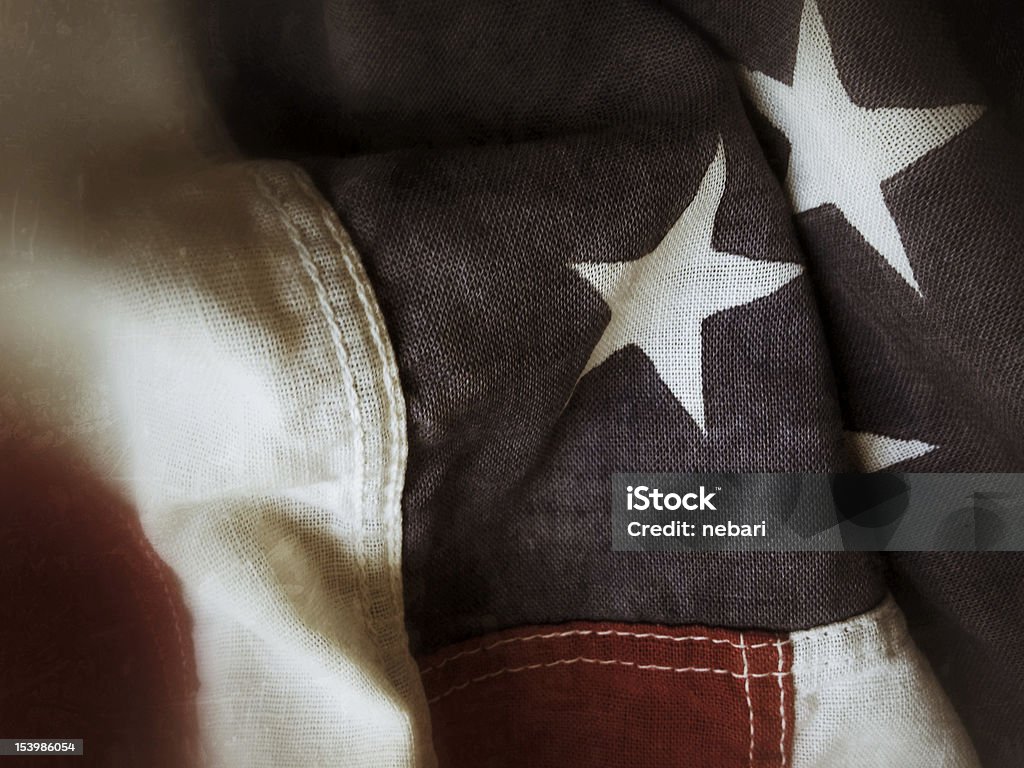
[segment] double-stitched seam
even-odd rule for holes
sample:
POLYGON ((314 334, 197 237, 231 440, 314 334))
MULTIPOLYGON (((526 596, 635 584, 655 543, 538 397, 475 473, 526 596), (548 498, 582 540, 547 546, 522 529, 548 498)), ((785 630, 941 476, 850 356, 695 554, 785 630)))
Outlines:
MULTIPOLYGON (((354 290, 363 317, 364 327, 368 329, 375 358, 374 371, 379 372, 383 385, 383 448, 381 457, 385 465, 380 490, 380 510, 371 507, 366 496, 368 489, 361 483, 361 496, 364 508, 364 533, 359 544, 360 587, 363 591, 363 614, 374 642, 374 653, 385 673, 398 690, 411 696, 408 706, 399 707, 399 712, 407 722, 416 742, 415 750, 427 766, 435 763, 429 725, 429 717, 417 674, 418 670, 407 649, 404 622, 404 602, 399 561, 402 549, 401 505, 407 450, 405 413, 396 359, 391 351, 384 320, 354 246, 333 209, 326 205, 305 174, 297 168, 291 168, 290 175, 320 219, 341 256, 350 285, 354 290), (388 603, 384 612, 373 612, 373 598, 377 593, 370 584, 366 556, 366 514, 374 514, 372 524, 381 526, 378 542, 382 539, 386 564, 382 596, 388 603)), ((364 467, 368 459, 365 449, 361 449, 364 467)))
MULTIPOLYGON (((778 676, 779 700, 780 730, 779 751, 781 768, 785 768, 787 763, 786 746, 787 724, 785 704, 785 685, 782 677, 778 676)), ((775 643, 778 660, 778 665, 777 670, 782 673, 784 665, 784 654, 781 642, 775 643)))
POLYGON ((428 700, 428 703, 434 703, 473 684, 483 682, 507 674, 519 673, 524 671, 571 665, 579 663, 607 666, 615 665, 640 670, 647 670, 677 673, 703 673, 727 675, 747 681, 752 678, 767 678, 779 676, 784 677, 789 676, 791 672, 777 672, 751 673, 747 668, 742 674, 728 669, 704 667, 676 667, 651 664, 643 664, 617 659, 597 659, 585 657, 576 657, 517 667, 506 667, 499 670, 472 678, 461 684, 450 687, 440 694, 428 700))
MULTIPOLYGON (((320 310, 326 322, 347 397, 348 413, 354 427, 357 454, 360 458, 358 464, 358 485, 361 497, 364 491, 366 472, 366 460, 364 427, 358 400, 358 394, 340 324, 336 316, 319 270, 299 230, 286 209, 259 171, 250 169, 249 173, 263 197, 272 207, 295 249, 301 265, 311 284, 320 310)), ((371 592, 369 583, 367 556, 361 535, 356 549, 357 569, 357 581, 361 595, 360 606, 363 619, 371 637, 376 637, 375 625, 370 609, 371 592)), ((379 649, 376 654, 381 661, 379 649)))
MULTIPOLYGON (((509 638, 451 655, 432 665, 424 668, 419 672, 424 675, 438 670, 455 660, 514 643, 524 643, 557 638, 576 637, 619 637, 670 642, 679 642, 688 641, 727 645, 738 650, 743 646, 730 640, 700 635, 677 636, 651 633, 638 633, 614 630, 570 630, 564 631, 509 638)), ((780 641, 757 643, 745 646, 750 649, 757 649, 776 645, 777 643, 790 644, 789 639, 780 641)))
POLYGON ((577 664, 585 664, 661 672, 726 675, 743 682, 743 693, 748 715, 748 766, 754 767, 756 745, 759 732, 752 691, 751 679, 775 678, 779 692, 779 704, 778 708, 780 733, 778 744, 780 768, 786 768, 788 761, 786 751, 788 728, 786 712, 785 679, 793 674, 791 670, 786 670, 784 647, 792 644, 792 640, 779 638, 765 642, 749 643, 745 633, 739 633, 739 642, 705 635, 670 635, 619 630, 587 630, 577 629, 507 638, 447 656, 437 663, 422 670, 422 675, 438 671, 451 662, 510 644, 532 643, 560 638, 585 637, 614 637, 675 643, 686 642, 717 644, 739 652, 742 668, 741 672, 726 668, 692 666, 682 667, 640 663, 616 658, 607 659, 579 656, 532 664, 506 667, 471 678, 448 688, 428 699, 428 703, 433 704, 453 694, 480 683, 505 675, 577 664), (753 672, 749 651, 773 647, 777 664, 775 672, 753 672))
MULTIPOLYGON (((399 396, 400 386, 397 373, 397 363, 388 351, 388 345, 385 341, 384 321, 377 304, 368 294, 365 274, 358 268, 350 238, 340 228, 333 211, 326 208, 304 174, 293 170, 295 181, 317 209, 324 225, 341 252, 345 267, 364 315, 379 365, 382 371, 387 414, 387 428, 385 437, 388 445, 386 478, 383 489, 384 503, 388 509, 399 513, 393 517, 400 518, 400 490, 402 483, 401 467, 405 451, 405 425, 399 396)), ((388 514, 384 522, 389 555, 398 556, 401 550, 401 529, 388 514)), ((399 569, 390 569, 392 600, 401 617, 403 601, 399 569)))
POLYGON ((754 708, 751 695, 750 686, 749 660, 747 654, 747 649, 744 634, 740 632, 740 648, 743 665, 744 692, 748 709, 749 721, 749 765, 753 767, 754 757, 755 733, 754 708))

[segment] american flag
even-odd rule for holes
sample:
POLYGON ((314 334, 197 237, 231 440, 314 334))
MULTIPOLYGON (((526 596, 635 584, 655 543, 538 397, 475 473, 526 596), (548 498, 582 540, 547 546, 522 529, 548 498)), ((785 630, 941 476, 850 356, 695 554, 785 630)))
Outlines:
MULTIPOLYGON (((130 466, 78 506, 117 508, 116 547, 87 525, 93 549, 145 552, 144 594, 156 646, 132 622, 117 647, 171 682, 132 690, 132 712, 172 707, 180 723, 138 726, 134 750, 150 764, 540 766, 1012 766, 1024 763, 1024 667, 1015 648, 1024 629, 1024 560, 1019 553, 613 553, 608 523, 614 472, 1024 472, 1024 9, 1006 0, 839 0, 370 3, 341 0, 209 0, 178 18, 126 19, 170 37, 166 58, 189 71, 169 114, 189 110, 187 163, 128 168, 84 220, 107 258, 98 275, 57 296, 100 295, 93 337, 118 348, 116 361, 89 367, 93 387, 114 392, 111 419, 130 466), (176 758, 153 758, 145 749, 187 732, 176 758)), ((25 731, 75 725, 43 687, 25 715, 19 693, 0 693, 0 715, 25 731)), ((36 652, 62 624, 36 635, 7 628, 20 681, 72 651, 36 652)), ((27 627, 37 596, 23 584, 43 556, 27 551, 0 575, 22 598, 19 626, 27 627)), ((12 541, 32 538, 24 516, 49 504, 12 490, 12 541)), ((45 470, 12 442, 15 489, 45 470)), ((60 29, 64 15, 25 11, 29 30, 60 29)), ((105 750, 111 727, 93 719, 88 747, 105 750)), ((11 217, 13 264, 26 235, 11 217)))

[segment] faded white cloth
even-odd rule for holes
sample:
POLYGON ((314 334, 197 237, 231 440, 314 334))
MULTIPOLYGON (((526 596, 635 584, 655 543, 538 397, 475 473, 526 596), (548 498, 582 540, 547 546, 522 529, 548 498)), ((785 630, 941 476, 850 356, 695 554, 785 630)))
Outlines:
POLYGON ((0 222, 6 235, 0 245, 0 404, 45 436, 82 456, 138 509, 146 535, 178 576, 191 614, 199 682, 199 721, 205 760, 210 766, 408 766, 433 764, 427 709, 402 621, 400 503, 406 458, 404 406, 388 337, 360 261, 341 225, 299 170, 287 164, 237 162, 209 115, 170 1, 53 4, 14 0, 4 5, 0 27, 0 87, 6 98, 0 124, 0 222))
POLYGON ((410 766, 429 761, 427 711, 402 624, 400 495, 406 457, 404 407, 389 342, 359 260, 332 213, 323 206, 301 173, 285 164, 233 164, 137 187, 96 225, 109 231, 78 261, 38 259, 0 275, 0 353, 5 361, 5 396, 20 399, 47 431, 53 429, 138 508, 146 535, 178 576, 193 619, 202 737, 211 766, 410 766))
MULTIPOLYGON (((148 538, 178 575, 193 618, 203 746, 209 766, 410 766, 433 764, 427 708, 402 625, 400 494, 406 461, 404 406, 388 337, 361 264, 340 224, 299 171, 287 164, 238 163, 211 117, 168 0, 57 4, 9 0, 0 15, 0 168, 0 404, 76 450, 137 506, 148 538)), ((795 712, 793 766, 974 766, 977 760, 959 722, 891 602, 853 621, 794 634, 795 712)))
POLYGON ((970 740, 928 664, 910 638, 903 615, 890 597, 877 609, 850 620, 792 634, 795 721, 792 768, 893 768, 972 768, 979 764, 970 740))

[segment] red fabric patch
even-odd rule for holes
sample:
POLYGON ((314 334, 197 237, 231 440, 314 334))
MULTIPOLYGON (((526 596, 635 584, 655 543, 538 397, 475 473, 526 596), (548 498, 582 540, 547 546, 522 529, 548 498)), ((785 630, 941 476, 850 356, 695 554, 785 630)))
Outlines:
POLYGON ((611 623, 575 623, 556 626, 522 627, 448 647, 420 660, 421 672, 431 709, 435 747, 442 767, 565 766, 757 766, 789 766, 793 726, 792 652, 785 635, 692 627, 668 627, 611 623))
MULTIPOLYGON (((0 642, 0 738, 83 738, 86 765, 186 768, 199 762, 194 700, 197 684, 189 621, 174 573, 159 559, 142 532, 135 510, 90 473, 83 462, 49 446, 53 434, 35 440, 0 441, 0 593, 3 597, 0 642)), ((36 767, 78 765, 67 757, 34 757, 27 762, 36 767)))

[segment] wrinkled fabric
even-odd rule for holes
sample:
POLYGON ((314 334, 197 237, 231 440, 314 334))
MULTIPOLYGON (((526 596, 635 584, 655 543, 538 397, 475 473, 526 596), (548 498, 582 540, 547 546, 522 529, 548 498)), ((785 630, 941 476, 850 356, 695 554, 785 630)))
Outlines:
POLYGON ((890 597, 878 608, 849 620, 788 634, 706 628, 573 622, 568 624, 519 627, 455 644, 418 659, 432 715, 435 743, 443 765, 658 765, 673 761, 688 764, 807 768, 855 766, 979 766, 975 750, 935 675, 909 635, 902 613, 890 597))
POLYGON ((39 382, 33 396, 52 403, 74 392, 74 420, 46 419, 46 427, 86 456, 86 465, 125 497, 160 557, 174 570, 191 621, 198 689, 195 700, 204 765, 229 766, 327 764, 341 755, 359 765, 430 764, 425 704, 403 626, 400 580, 400 496, 405 456, 402 403, 387 340, 354 250, 301 171, 287 165, 231 164, 145 184, 125 183, 126 196, 95 220, 98 244, 73 265, 28 268, 4 276, 8 285, 19 282, 18 294, 4 308, 7 359, 20 362, 39 382))
POLYGON ((0 581, 17 593, 0 634, 0 676, 5 682, 0 700, 9 736, 82 738, 95 764, 190 766, 432 765, 428 713, 402 621, 400 501, 406 463, 404 402, 388 337, 358 255, 334 213, 294 164, 237 161, 206 108, 189 38, 169 3, 7 3, 1 12, 4 108, 0 131, 0 200, 5 234, 0 250, 0 434, 4 540, 20 550, 0 563, 0 581))
POLYGON ((247 151, 300 157, 335 206, 365 259, 393 338, 409 406, 410 464, 404 500, 406 599, 410 634, 424 650, 501 627, 578 619, 722 624, 792 629, 842 619, 873 607, 885 594, 878 560, 869 556, 801 555, 731 559, 678 555, 615 555, 596 515, 609 507, 609 472, 690 468, 830 471, 848 466, 836 389, 811 284, 804 274, 762 300, 704 321, 707 435, 683 412, 639 348, 627 347, 575 384, 609 317, 602 298, 571 268, 574 263, 635 260, 655 247, 692 198, 721 139, 728 171, 713 244, 765 262, 803 264, 784 201, 748 121, 728 63, 695 30, 666 9, 647 3, 437 7, 398 16, 352 4, 266 5, 239 24, 240 10, 230 2, 210 6, 210 73, 231 130, 247 151), (378 65, 381 50, 390 51, 387 67, 378 65))
POLYGON ((157 768, 197 768, 201 766, 196 705, 197 680, 191 618, 175 573, 158 556, 142 530, 136 509, 88 466, 88 462, 58 442, 50 428, 28 422, 24 410, 12 408, 9 397, 0 398, 0 488, 1 495, 0 536, 6 550, 0 564, 0 591, 4 596, 4 620, 0 625, 0 719, 7 733, 81 739, 89 760, 98 765, 145 765, 157 768))
POLYGON ((904 616, 894 601, 889 599, 876 609, 849 621, 792 633, 793 675, 796 694, 792 768, 886 767, 894 765, 922 768, 935 765, 966 767, 980 765, 973 745, 930 666, 911 639, 904 616))
MULTIPOLYGON (((501 627, 575 619, 699 623, 796 629, 850 617, 879 603, 886 589, 881 560, 873 556, 805 555, 727 559, 680 555, 615 557, 598 518, 609 505, 607 474, 614 471, 813 470, 1015 471, 1024 465, 1021 281, 1022 204, 1022 13, 1012 2, 895 3, 782 0, 766 4, 669 3, 441 5, 396 11, 331 0, 246 6, 223 0, 206 8, 209 79, 231 132, 248 152, 300 158, 354 235, 392 332, 409 407, 410 465, 404 500, 406 601, 413 643, 426 650, 501 627), (617 311, 580 273, 579 263, 629 264, 652 252, 688 206, 721 140, 729 172, 711 243, 719 251, 802 266, 802 274, 774 293, 702 320, 702 422, 679 400, 648 349, 628 343, 591 371, 586 365, 617 311), (833 164, 817 192, 789 172, 791 160, 833 164), (852 184, 870 170, 877 180, 862 188, 865 209, 827 189, 832 178, 852 184), (837 132, 837 140, 815 138, 816 126, 837 132)), ((1022 628, 1011 613, 980 633, 967 591, 935 555, 929 573, 951 597, 944 611, 954 636, 1015 636, 1022 628)), ((951 692, 993 765, 1009 760, 1020 717, 984 718, 975 698, 951 692)), ((979 638, 975 652, 996 659, 998 648, 979 638)), ((906 596, 898 567, 888 572, 897 595, 906 596)))
MULTIPOLYGON (((286 742, 276 761, 317 759, 320 729, 299 727, 309 693, 260 698, 288 675, 266 659, 315 659, 330 675, 305 666, 287 683, 331 680, 323 729, 359 756, 378 723, 398 761, 427 753, 425 718, 400 627, 403 598, 412 643, 425 652, 505 627, 583 619, 794 630, 846 619, 873 607, 891 584, 987 766, 1019 763, 1023 721, 1012 649, 1022 612, 998 609, 997 583, 1016 595, 1020 555, 941 555, 885 560, 872 555, 612 556, 604 523, 613 470, 812 470, 1014 471, 1024 464, 1022 334, 1022 10, 1013 2, 780 0, 766 4, 441 4, 401 10, 329 0, 251 3, 217 0, 185 17, 160 5, 13 3, 3 9, 1 230, 8 233, 5 310, 21 320, 3 330, 20 350, 0 373, 16 407, 66 425, 141 520, 157 551, 180 573, 212 697, 201 702, 207 742, 222 763, 257 761, 246 749, 286 742), (96 413, 83 406, 92 385, 57 390, 18 333, 30 318, 40 339, 75 331, 50 368, 64 374, 109 352, 96 413), (246 155, 299 160, 351 235, 370 279, 364 281, 343 229, 289 165, 208 166, 210 156, 233 155, 203 99, 203 77, 213 88, 213 105, 246 155), (198 24, 206 54, 201 77, 192 70, 190 25, 198 24), (729 275, 761 274, 760 290, 741 297, 729 275), (393 339, 401 392, 391 362, 349 367, 340 353, 389 361, 393 339), (409 465, 403 467, 401 401, 408 402, 409 465), (127 333, 91 326, 97 317, 119 318, 127 333), (257 734, 239 747, 227 733, 257 734), (991 673, 991 693, 971 685, 991 673)), ((910 685, 927 705, 935 686, 914 660, 910 685)), ((895 730, 891 754, 919 741, 895 730)))
POLYGON ((1024 564, 1018 553, 989 552, 985 553, 902 553, 893 557, 892 563, 913 637, 928 658, 976 742, 980 753, 989 757, 988 765, 1013 765, 1024 761, 1024 732, 1018 726, 1024 719, 1024 666, 1018 650, 1021 636, 1017 629, 1024 620, 1024 593, 1018 586, 1024 578, 1024 564))
POLYGON ((434 739, 440 763, 449 766, 604 766, 713 765, 719 768, 776 767, 791 765, 794 730, 794 688, 791 641, 784 635, 710 628, 575 622, 567 624, 515 628, 451 646, 418 659, 432 714, 434 739))

